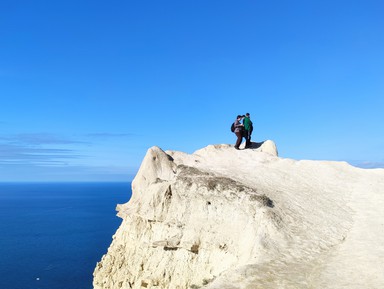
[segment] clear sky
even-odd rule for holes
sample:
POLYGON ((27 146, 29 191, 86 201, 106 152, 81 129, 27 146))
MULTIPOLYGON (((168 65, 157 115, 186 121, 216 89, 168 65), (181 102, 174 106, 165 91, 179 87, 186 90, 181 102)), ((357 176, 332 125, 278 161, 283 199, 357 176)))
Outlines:
POLYGON ((254 126, 253 141, 274 140, 282 158, 346 161, 360 167, 384 167, 384 4, 383 0, 251 1, 164 0, 104 1, 1 0, 0 5, 0 181, 130 181, 135 175, 148 148, 154 146, 191 153, 210 144, 235 143, 235 136, 230 131, 230 125, 238 114, 250 113, 254 126))

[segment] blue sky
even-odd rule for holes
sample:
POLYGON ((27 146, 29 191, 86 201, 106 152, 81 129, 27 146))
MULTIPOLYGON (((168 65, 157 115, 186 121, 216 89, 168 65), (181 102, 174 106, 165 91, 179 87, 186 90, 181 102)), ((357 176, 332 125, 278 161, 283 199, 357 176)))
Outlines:
POLYGON ((132 181, 148 148, 154 146, 191 153, 210 144, 235 143, 235 138, 229 128, 236 115, 249 112, 254 123, 253 141, 274 140, 282 158, 347 161, 361 167, 384 167, 384 1, 226 1, 97 1, 58 1, 38 0, 34 1, 2 0, 0 5, 0 181, 132 181))

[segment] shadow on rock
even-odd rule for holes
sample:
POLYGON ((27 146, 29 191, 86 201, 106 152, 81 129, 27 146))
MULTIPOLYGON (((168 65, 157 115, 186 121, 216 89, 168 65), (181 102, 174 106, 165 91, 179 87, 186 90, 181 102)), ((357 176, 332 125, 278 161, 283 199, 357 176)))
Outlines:
POLYGON ((251 144, 249 148, 253 149, 257 149, 261 147, 264 143, 264 141, 262 142, 251 142, 251 144))

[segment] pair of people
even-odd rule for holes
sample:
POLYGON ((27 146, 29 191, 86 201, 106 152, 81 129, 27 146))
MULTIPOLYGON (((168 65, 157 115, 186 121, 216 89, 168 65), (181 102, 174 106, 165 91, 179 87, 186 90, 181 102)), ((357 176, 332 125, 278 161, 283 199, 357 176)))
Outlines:
POLYGON ((242 141, 242 138, 245 137, 246 141, 245 145, 245 149, 251 147, 251 136, 253 129, 253 125, 251 120, 250 119, 250 115, 251 114, 247 113, 244 115, 238 115, 236 119, 234 124, 235 128, 234 133, 236 134, 237 138, 235 146, 234 145, 235 149, 239 150, 239 147, 242 141))

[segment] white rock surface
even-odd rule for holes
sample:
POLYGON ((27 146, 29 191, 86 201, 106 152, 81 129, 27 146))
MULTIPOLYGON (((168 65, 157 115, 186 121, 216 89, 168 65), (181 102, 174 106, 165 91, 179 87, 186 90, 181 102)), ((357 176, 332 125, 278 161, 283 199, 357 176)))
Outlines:
POLYGON ((107 253, 97 265, 94 274, 94 289, 141 288, 175 289, 198 288, 215 289, 294 288, 384 288, 384 169, 365 170, 353 167, 343 162, 317 161, 297 161, 277 157, 277 148, 271 140, 261 144, 253 144, 253 149, 237 150, 228 145, 211 145, 190 155, 174 151, 163 151, 156 146, 149 149, 132 184, 132 199, 126 204, 118 206, 119 216, 124 220, 115 235, 107 253))

